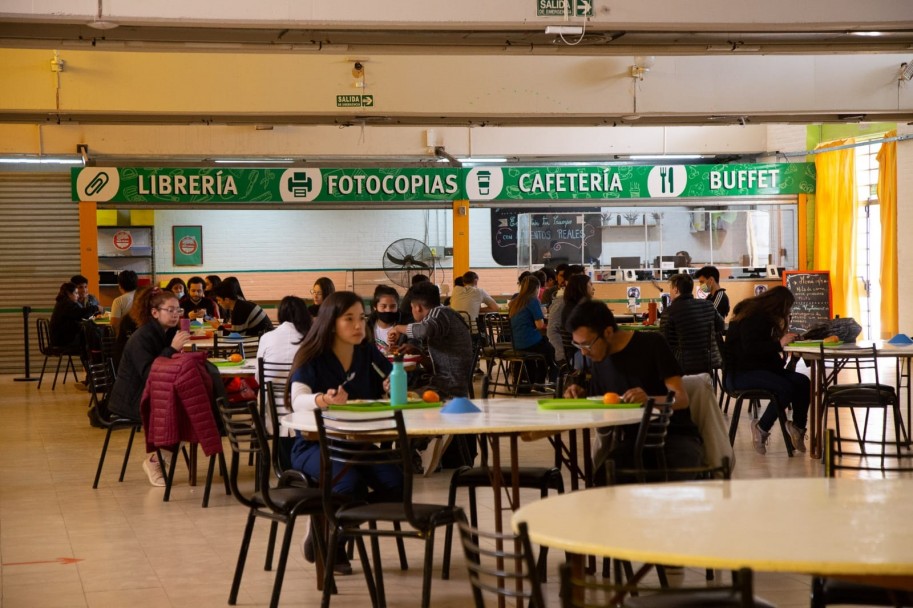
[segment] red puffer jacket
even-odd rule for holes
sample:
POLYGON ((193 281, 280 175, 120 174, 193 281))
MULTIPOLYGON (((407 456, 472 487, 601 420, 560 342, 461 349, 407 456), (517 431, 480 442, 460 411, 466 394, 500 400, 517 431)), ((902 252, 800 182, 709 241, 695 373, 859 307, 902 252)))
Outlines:
POLYGON ((172 447, 183 441, 198 442, 206 455, 222 452, 221 438, 212 409, 213 383, 205 367, 205 353, 176 353, 171 358, 157 357, 153 364, 141 400, 141 414, 146 436, 147 453, 162 447, 172 447))

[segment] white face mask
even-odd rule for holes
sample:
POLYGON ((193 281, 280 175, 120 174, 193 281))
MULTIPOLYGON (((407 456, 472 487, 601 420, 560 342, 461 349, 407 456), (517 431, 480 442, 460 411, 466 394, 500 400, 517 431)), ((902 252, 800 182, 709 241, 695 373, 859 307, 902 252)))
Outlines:
POLYGON ((709 284, 705 283, 700 285, 700 290, 704 293, 708 294, 711 293, 711 289, 709 284))

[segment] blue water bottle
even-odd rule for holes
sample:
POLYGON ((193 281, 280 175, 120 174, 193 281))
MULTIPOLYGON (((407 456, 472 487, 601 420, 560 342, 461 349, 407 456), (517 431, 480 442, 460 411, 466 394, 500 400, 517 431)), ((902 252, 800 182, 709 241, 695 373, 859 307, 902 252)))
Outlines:
POLYGON ((390 386, 391 406, 405 405, 407 402, 407 375, 404 366, 404 360, 402 355, 394 355, 393 368, 390 377, 390 386))

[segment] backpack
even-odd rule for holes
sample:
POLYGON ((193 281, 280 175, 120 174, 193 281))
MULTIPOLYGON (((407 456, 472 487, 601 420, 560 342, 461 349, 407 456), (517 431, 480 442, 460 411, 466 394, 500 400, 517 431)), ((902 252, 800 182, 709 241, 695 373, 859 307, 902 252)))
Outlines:
POLYGON ((802 340, 818 340, 823 339, 829 336, 837 336, 842 342, 849 343, 854 343, 861 332, 863 328, 852 318, 839 318, 839 317, 815 325, 807 331, 801 337, 802 340))

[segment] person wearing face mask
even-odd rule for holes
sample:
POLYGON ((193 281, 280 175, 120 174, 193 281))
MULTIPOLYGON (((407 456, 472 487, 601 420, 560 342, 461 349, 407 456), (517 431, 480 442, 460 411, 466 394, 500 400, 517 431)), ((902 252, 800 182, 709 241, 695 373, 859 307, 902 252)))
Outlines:
POLYGON ((179 301, 184 298, 187 292, 187 286, 183 279, 174 276, 168 283, 165 289, 172 292, 177 297, 179 301))
POLYGON ((394 288, 384 285, 378 285, 375 289, 372 301, 372 312, 367 321, 367 339, 375 344, 379 350, 385 354, 389 353, 392 346, 397 346, 405 342, 405 335, 391 344, 389 337, 389 332, 400 319, 399 308, 399 294, 394 288))
POLYGON ((180 300, 181 307, 184 311, 184 318, 188 318, 192 320, 206 320, 219 317, 216 303, 211 299, 205 296, 205 282, 203 278, 199 276, 194 276, 189 279, 187 283, 187 295, 180 300))
POLYGON ((695 273, 694 278, 698 280, 701 291, 707 294, 707 299, 711 301, 719 314, 724 319, 728 316, 730 309, 729 299, 724 288, 719 285, 720 275, 719 270, 713 266, 704 266, 695 273))

